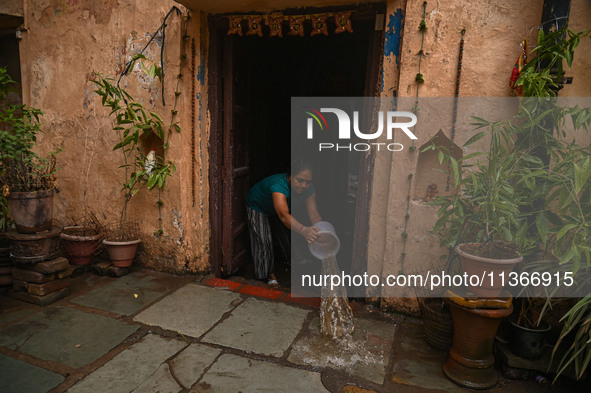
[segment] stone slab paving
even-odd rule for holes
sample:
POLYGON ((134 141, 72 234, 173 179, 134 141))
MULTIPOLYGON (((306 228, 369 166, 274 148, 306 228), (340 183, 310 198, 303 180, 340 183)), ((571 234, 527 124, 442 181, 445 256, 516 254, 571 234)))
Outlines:
POLYGON ((202 344, 192 344, 184 350, 173 359, 169 363, 176 378, 185 388, 190 388, 203 374, 206 368, 210 366, 216 359, 222 351, 221 349, 212 348, 202 344))
POLYGON ((93 362, 118 345, 140 327, 106 317, 63 307, 51 307, 43 310, 31 316, 0 331, 0 345, 41 359, 54 361, 76 368, 84 366, 93 362))
POLYGON ((160 279, 158 273, 140 271, 129 274, 123 277, 112 279, 113 281, 92 290, 86 294, 77 297, 70 300, 74 303, 107 311, 122 315, 131 315, 160 297, 171 289, 168 285, 168 281, 160 279))
POLYGON ((315 317, 311 322, 307 334, 301 337, 292 347, 288 360, 294 364, 309 365, 316 367, 330 367, 381 385, 384 381, 387 365, 389 364, 396 325, 391 323, 381 321, 355 318, 354 323, 355 328, 351 338, 338 341, 334 341, 321 335, 319 318, 315 317))
POLYGON ((169 365, 165 363, 158 368, 154 374, 153 374, 137 388, 133 390, 133 393, 177 393, 182 390, 182 389, 172 376, 169 365))
POLYGON ((397 330, 394 354, 394 364, 392 374, 393 381, 397 383, 429 389, 437 389, 443 391, 458 393, 467 391, 456 385, 444 376, 442 367, 447 358, 448 354, 437 350, 430 347, 425 341, 422 325, 417 324, 410 322, 405 322, 401 329, 397 330))
MULTIPOLYGON (((141 387, 142 391, 158 391, 149 389, 160 383, 170 387, 172 380, 168 367, 161 368, 162 363, 188 345, 183 341, 163 338, 155 335, 148 335, 141 340, 116 356, 110 361, 86 377, 68 390, 68 393, 95 393, 99 392, 120 393, 129 393, 141 387), (160 377, 167 381, 159 382, 160 377)), ((169 390, 161 390, 166 393, 169 390)))
POLYGON ((253 298, 248 298, 245 302, 233 310, 230 316, 203 337, 203 341, 230 347, 258 354, 281 357, 292 343, 300 331, 306 318, 310 311, 281 303, 260 300, 253 298))
POLYGON ((199 337, 212 327, 227 312, 233 309, 241 300, 240 295, 224 289, 219 289, 202 286, 195 284, 188 284, 137 315, 134 320, 145 324, 179 332, 192 337, 199 337))
POLYGON ((328 392, 321 382, 321 377, 319 373, 293 368, 258 360, 250 359, 230 354, 223 354, 205 374, 203 378, 191 389, 189 393, 234 393, 238 392, 249 393, 307 392, 316 393, 328 392))
POLYGON ((24 317, 35 312, 39 310, 39 308, 35 306, 25 303, 7 297, 3 297, 1 301, 8 301, 14 304, 11 306, 6 306, 3 304, 0 310, 0 326, 5 325, 12 322, 24 317))
POLYGON ((0 354, 0 392, 5 393, 45 393, 58 385, 64 381, 64 377, 60 375, 19 360, 0 354))

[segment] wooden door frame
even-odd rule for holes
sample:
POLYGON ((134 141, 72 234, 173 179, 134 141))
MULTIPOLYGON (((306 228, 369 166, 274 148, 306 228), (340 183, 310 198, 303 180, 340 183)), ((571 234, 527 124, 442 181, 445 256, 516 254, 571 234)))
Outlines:
MULTIPOLYGON (((370 203, 374 172, 375 154, 374 150, 370 149, 367 153, 362 156, 359 165, 360 170, 358 174, 358 191, 355 209, 355 219, 352 257, 351 274, 363 275, 367 270, 367 265, 369 234, 370 203)), ((381 92, 381 84, 377 84, 380 79, 383 65, 384 28, 380 31, 374 31, 368 44, 368 56, 366 70, 366 74, 364 95, 367 97, 379 97, 381 92)), ((386 8, 385 4, 383 9, 376 7, 376 14, 381 11, 386 18, 386 8)), ((371 122, 373 119, 367 119, 371 122)))
POLYGON ((209 15, 210 41, 208 63, 208 106, 210 110, 209 165, 209 194, 210 238, 210 267, 216 277, 221 278, 223 254, 222 234, 223 222, 222 207, 219 202, 223 196, 223 179, 218 175, 222 173, 223 159, 223 107, 222 103, 223 93, 223 85, 222 81, 223 71, 223 41, 224 35, 220 32, 223 28, 222 19, 209 15))
MULTIPOLYGON (((223 256, 223 217, 220 202, 223 196, 224 181, 219 176, 222 172, 224 151, 222 130, 224 119, 222 100, 228 100, 224 97, 222 79, 223 74, 224 44, 225 31, 227 20, 225 16, 209 15, 209 21, 210 45, 208 63, 208 105, 211 113, 210 124, 209 151, 209 186, 210 242, 210 266, 216 277, 221 277, 223 256)), ((367 270, 367 261, 369 226, 369 212, 374 163, 375 157, 371 151, 362 157, 360 165, 358 197, 356 203, 352 269, 354 274, 361 274, 367 270)), ((378 86, 382 63, 384 34, 383 30, 374 32, 368 45, 369 51, 365 78, 366 96, 379 96, 380 92, 372 87, 378 86)), ((386 3, 376 3, 375 8, 375 14, 380 13, 386 14, 386 3)))

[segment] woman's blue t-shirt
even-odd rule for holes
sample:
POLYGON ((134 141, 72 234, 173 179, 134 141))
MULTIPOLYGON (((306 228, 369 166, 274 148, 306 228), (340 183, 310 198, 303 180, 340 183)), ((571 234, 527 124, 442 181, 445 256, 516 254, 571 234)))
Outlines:
MULTIPOLYGON (((291 210, 291 190, 287 178, 287 174, 283 173, 272 175, 255 184, 249 191, 246 200, 247 206, 262 213, 269 215, 276 215, 276 211, 273 202, 272 193, 276 192, 286 195, 288 205, 291 210)), ((311 185, 303 194, 294 196, 294 207, 296 207, 313 194, 315 189, 311 185)))

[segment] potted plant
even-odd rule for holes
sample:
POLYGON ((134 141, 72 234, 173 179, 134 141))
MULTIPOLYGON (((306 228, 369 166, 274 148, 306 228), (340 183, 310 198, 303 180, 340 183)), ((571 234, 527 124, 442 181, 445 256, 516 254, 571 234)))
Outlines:
POLYGON ((60 235, 62 250, 72 265, 87 265, 91 263, 93 256, 99 253, 102 249, 102 238, 105 231, 94 213, 87 210, 86 209, 83 218, 71 219, 73 225, 65 226, 60 235))
MULTIPOLYGON (((466 148, 487 135, 491 139, 487 152, 474 152, 456 160, 446 147, 433 144, 425 148, 437 150, 440 163, 446 163, 450 166, 452 184, 456 191, 452 196, 438 197, 427 203, 440 206, 433 230, 440 238, 441 244, 460 257, 464 272, 480 276, 483 271, 498 273, 502 271, 509 272, 523 259, 522 253, 527 242, 525 238, 527 222, 519 208, 526 203, 525 196, 517 193, 517 185, 524 175, 521 163, 523 155, 512 155, 506 143, 511 137, 508 130, 496 124, 490 124, 479 118, 480 123, 475 123, 478 129, 491 125, 486 131, 479 132, 465 143, 466 148), (473 163, 468 162, 483 155, 485 160, 478 160, 473 163)), ((498 284, 470 288, 474 295, 493 298, 499 295, 502 289, 498 284)))
MULTIPOLYGON (((0 202, 3 213, 3 226, 6 226, 7 210, 9 211, 17 231, 21 233, 36 233, 51 229, 53 214, 53 199, 56 168, 55 152, 49 153, 46 157, 42 157, 33 151, 38 133, 41 132, 39 118, 42 114, 41 110, 23 105, 4 105, 0 112, 0 170, 0 185, 2 189, 2 196, 0 202)), ((0 104, 4 102, 14 82, 7 73, 5 68, 0 68, 0 104)))
MULTIPOLYGON (((113 265, 120 267, 130 266, 136 253, 137 247, 140 242, 137 222, 128 219, 127 214, 128 203, 140 190, 142 184, 149 190, 158 188, 159 193, 165 184, 166 178, 176 170, 174 164, 155 154, 155 150, 145 154, 140 147, 140 139, 154 134, 161 143, 160 149, 163 153, 168 145, 165 134, 165 126, 161 117, 154 112, 146 110, 140 102, 134 100, 130 94, 115 81, 98 74, 94 82, 97 88, 95 92, 101 97, 102 105, 110 109, 114 120, 113 130, 117 135, 117 142, 113 149, 121 152, 123 160, 121 167, 125 176, 122 183, 123 205, 119 222, 112 224, 105 233, 103 243, 106 247, 113 265)), ((160 77, 162 75, 157 66, 153 65, 149 69, 148 75, 160 77)), ((135 62, 142 59, 146 60, 144 55, 135 55, 126 70, 133 69, 135 62)), ((178 129, 178 125, 170 125, 178 129)), ((147 69, 142 63, 142 69, 147 69)))
MULTIPOLYGON (((476 152, 457 160, 444 148, 433 145, 427 148, 438 150, 440 163, 448 162, 456 193, 449 197, 439 197, 430 203, 440 206, 434 230, 448 249, 461 255, 465 271, 471 272, 466 264, 466 251, 495 259, 505 256, 516 259, 524 256, 528 262, 521 271, 528 278, 556 277, 573 280, 585 259, 587 267, 591 266, 591 248, 589 242, 591 212, 589 208, 591 163, 589 146, 581 146, 566 137, 564 129, 567 120, 572 123, 574 129, 587 128, 591 122, 591 111, 587 108, 560 106, 555 99, 559 81, 562 81, 562 61, 571 65, 575 49, 583 33, 575 34, 565 29, 546 34, 540 31, 534 57, 523 70, 517 82, 524 94, 532 97, 521 99, 515 116, 508 121, 490 122, 476 117, 475 127, 486 130, 467 140, 465 147, 486 136, 490 138, 489 148, 483 152, 476 152), (465 162, 480 156, 485 159, 472 164, 465 162)), ((549 301, 559 288, 540 292, 541 287, 528 280, 523 286, 521 305, 514 320, 516 325, 526 325, 525 321, 531 321, 529 330, 540 323, 545 306, 539 306, 536 297, 547 296, 549 301)), ((570 352, 575 358, 583 353, 588 364, 591 351, 586 330, 579 330, 580 336, 576 351, 570 352)), ((567 315, 572 316, 570 330, 582 318, 590 319, 589 314, 581 313, 583 303, 567 315)), ((475 293, 486 297, 498 295, 501 288, 496 288, 497 292, 478 292, 479 288, 469 288, 475 293)), ((477 271, 494 272, 490 266, 481 267, 477 271)), ((573 362, 563 358, 563 364, 573 362)))
MULTIPOLYGON (((588 32, 575 33, 565 28, 549 33, 540 32, 534 58, 524 67, 516 83, 529 98, 522 101, 521 122, 514 122, 516 146, 522 150, 528 149, 532 154, 525 167, 531 174, 522 183, 523 193, 531 195, 530 204, 523 211, 527 214, 529 235, 534 241, 534 252, 530 253, 525 270, 532 277, 560 277, 565 281, 584 283, 589 281, 588 270, 591 265, 590 247, 588 237, 590 230, 591 209, 589 205, 591 186, 588 181, 591 174, 591 150, 589 145, 580 145, 575 137, 566 138, 564 128, 571 122, 574 130, 584 129, 588 131, 591 118, 591 108, 568 107, 559 104, 555 97, 562 86, 564 62, 570 68, 574 55, 574 51, 582 37, 587 36, 588 32)), ((545 313, 551 309, 555 297, 565 296, 559 285, 540 291, 533 286, 522 291, 521 306, 510 320, 512 328, 511 350, 519 356, 530 359, 538 358, 543 354, 546 334, 551 328, 544 320, 545 313)), ((562 358, 559 373, 573 363, 579 379, 591 359, 591 347, 584 326, 579 331, 578 339, 562 358)), ((576 320, 567 317, 575 315, 588 322, 591 318, 585 306, 584 298, 581 303, 574 305, 564 318, 567 322, 557 344, 559 346, 568 333, 575 329, 576 320)), ((566 292, 571 297, 589 297, 589 286, 579 285, 566 292)))

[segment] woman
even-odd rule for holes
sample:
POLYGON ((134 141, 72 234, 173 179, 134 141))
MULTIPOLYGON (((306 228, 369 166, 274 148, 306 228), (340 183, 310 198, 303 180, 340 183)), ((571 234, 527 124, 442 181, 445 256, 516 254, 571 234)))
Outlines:
MULTIPOLYGON (((275 174, 264 179, 250 189, 246 199, 252 255, 254 264, 256 278, 262 280, 268 280, 268 285, 279 286, 274 271, 274 261, 272 227, 276 222, 293 231, 305 238, 308 243, 316 242, 318 229, 314 226, 307 227, 302 224, 291 215, 291 209, 303 204, 305 205, 310 221, 313 225, 322 220, 318 212, 314 188, 312 184, 312 168, 305 160, 297 159, 292 162, 290 174, 275 174)), ((285 250, 288 246, 281 243, 282 228, 280 227, 274 231, 280 244, 285 250)), ((282 243, 289 243, 285 239, 282 243)))

